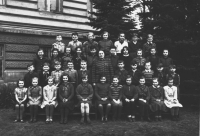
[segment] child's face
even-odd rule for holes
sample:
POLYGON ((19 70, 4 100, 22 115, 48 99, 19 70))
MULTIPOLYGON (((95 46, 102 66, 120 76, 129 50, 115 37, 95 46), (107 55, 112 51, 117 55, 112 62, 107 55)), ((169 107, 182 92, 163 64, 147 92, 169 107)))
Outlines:
POLYGON ((160 72, 162 72, 163 68, 164 67, 160 67, 160 69, 158 66, 157 70, 160 72))
POLYGON ((150 63, 146 63, 145 65, 145 69, 150 70, 151 66, 151 64, 150 63))
POLYGON ((77 35, 73 35, 72 38, 73 41, 77 41, 78 40, 78 36, 77 35))
POLYGON ((88 36, 88 40, 92 41, 94 39, 94 35, 93 34, 89 34, 88 36))
POLYGON ((106 81, 106 77, 101 77, 100 81, 101 83, 105 83, 106 81))
POLYGON ((153 38, 148 38, 147 40, 148 42, 152 42, 153 40, 153 38))
POLYGON ((24 87, 24 81, 19 81, 19 83, 18 84, 20 88, 23 87, 24 87))
POLYGON ((58 52, 57 51, 53 51, 53 55, 54 57, 58 56, 58 52))
POLYGON ((69 62, 68 64, 68 68, 71 69, 73 68, 73 63, 69 62))
POLYGON ((108 39, 108 33, 104 33, 103 35, 103 39, 108 39))
POLYGON ((53 79, 49 79, 48 81, 48 85, 51 85, 49 86, 53 85, 53 79))
POLYGON ((83 78, 82 81, 83 83, 87 83, 88 79, 89 78, 83 78))
POLYGON ((118 63, 118 67, 121 69, 122 68, 124 68, 124 63, 118 63))
POLYGON ((134 41, 137 41, 138 40, 137 36, 136 36, 132 37, 133 42, 134 41))
POLYGON ((131 78, 127 78, 126 81, 127 85, 131 85, 132 81, 131 78))
POLYGON ((33 79, 32 81, 32 85, 35 86, 39 85, 38 84, 38 79, 33 79))
POLYGON ((158 81, 157 80, 153 80, 153 84, 156 88, 158 85, 158 81))
POLYGON ((71 48, 66 48, 66 53, 69 54, 70 54, 71 50, 71 48))
POLYGON ((33 70, 34 72, 34 66, 33 65, 28 67, 28 71, 32 72, 33 70))
POLYGON ((140 85, 144 85, 145 83, 145 79, 140 79, 139 81, 140 85))
POLYGON ((99 58, 104 58, 105 55, 103 51, 99 51, 99 58))
POLYGON ((119 39, 120 41, 124 41, 125 39, 125 34, 120 34, 119 39))
POLYGON ((128 54, 128 49, 126 48, 124 48, 124 52, 122 53, 127 54, 128 54))
POLYGON ((163 53, 163 54, 166 58, 168 55, 168 50, 164 50, 163 53))
POLYGON ((63 76, 63 82, 66 82, 64 83, 68 82, 68 76, 63 76))
POLYGON ((62 69, 61 68, 61 65, 59 64, 60 65, 55 65, 55 69, 58 70, 62 69))
POLYGON ((113 78, 113 83, 114 85, 118 85, 119 79, 117 78, 113 78))
POLYGON ((176 70, 176 68, 170 68, 171 73, 172 72, 175 72, 176 70))
POLYGON ((85 62, 81 62, 80 66, 81 64, 81 68, 86 69, 87 67, 87 63, 85 62))
POLYGON ((114 55, 116 54, 116 50, 113 48, 111 48, 110 51, 111 54, 114 55))
POLYGON ((78 53, 76 54, 81 54, 81 52, 82 52, 80 48, 77 48, 76 52, 78 53))
POLYGON ((173 86, 173 80, 169 80, 168 82, 168 86, 171 86, 169 87, 173 86))
POLYGON ((151 49, 150 53, 152 54, 150 55, 155 55, 156 54, 156 50, 155 49, 151 49))
POLYGON ((49 66, 43 66, 43 71, 46 71, 44 72, 49 71, 50 67, 49 69, 49 66))
POLYGON ((96 54, 96 49, 93 49, 89 51, 93 54, 96 54))
POLYGON ((133 70, 137 69, 137 64, 133 65, 131 65, 132 69, 135 69, 133 70))
POLYGON ((62 41, 62 36, 57 36, 56 39, 58 41, 62 41))
POLYGON ((137 51, 137 56, 140 57, 142 56, 142 51, 137 51))
POLYGON ((38 56, 41 57, 45 54, 44 53, 41 49, 39 52, 38 50, 38 56))

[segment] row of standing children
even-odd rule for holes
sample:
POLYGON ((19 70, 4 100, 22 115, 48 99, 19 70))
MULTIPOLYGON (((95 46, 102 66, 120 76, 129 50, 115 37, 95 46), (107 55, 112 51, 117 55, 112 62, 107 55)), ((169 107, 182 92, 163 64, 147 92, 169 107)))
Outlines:
MULTIPOLYGON (((175 72, 174 73, 175 66, 171 66, 170 71, 172 72, 168 72, 169 64, 172 64, 172 60, 168 57, 168 53, 169 53, 167 49, 163 51, 163 59, 156 59, 155 53, 156 51, 155 44, 150 43, 152 47, 144 43, 143 50, 139 49, 134 52, 129 53, 129 49, 126 45, 122 49, 119 45, 124 43, 120 43, 120 39, 113 47, 110 40, 105 39, 99 42, 99 46, 96 42, 90 40, 84 43, 83 49, 78 47, 82 45, 77 40, 78 35, 76 33, 71 35, 73 40, 67 47, 58 38, 62 39, 61 36, 57 36, 57 42, 53 44, 52 53, 52 57, 51 61, 43 57, 44 53, 41 48, 38 52, 38 58, 34 59, 33 64, 27 67, 30 72, 25 75, 24 80, 25 87, 29 87, 29 95, 36 97, 35 99, 28 97, 30 100, 35 102, 40 100, 42 97, 42 87, 43 87, 43 96, 44 100, 48 98, 47 102, 50 103, 46 105, 42 104, 42 107, 46 106, 46 113, 47 117, 46 122, 52 122, 52 115, 54 107, 59 103, 49 104, 56 100, 57 93, 54 89, 45 86, 53 86, 49 84, 49 80, 55 81, 55 86, 59 88, 63 84, 60 82, 60 78, 63 75, 67 75, 71 85, 69 85, 60 90, 69 90, 69 86, 75 90, 76 88, 76 94, 80 102, 82 116, 81 122, 83 122, 85 113, 86 112, 87 117, 87 121, 90 122, 89 117, 89 109, 92 96, 92 86, 90 85, 89 90, 83 91, 86 87, 81 84, 81 78, 80 77, 84 77, 84 79, 90 80, 90 74, 87 69, 91 69, 92 65, 88 66, 87 61, 89 64, 89 56, 93 55, 98 50, 103 50, 108 58, 113 56, 108 56, 108 54, 115 55, 115 51, 118 53, 119 57, 114 57, 118 59, 120 58, 122 61, 116 61, 119 69, 115 73, 119 78, 120 84, 126 85, 126 80, 127 75, 131 75, 131 81, 133 85, 137 86, 140 84, 139 79, 142 75, 144 76, 146 81, 146 85, 152 86, 152 79, 154 74, 152 74, 151 65, 149 64, 153 64, 154 68, 158 65, 157 70, 158 68, 158 81, 162 86, 166 85, 165 79, 169 79, 174 78, 175 72), (79 60, 76 58, 80 58, 82 49, 84 50, 83 55, 86 58, 86 62, 81 58, 76 66, 81 65, 76 69, 83 70, 79 72, 79 80, 78 77, 78 72, 74 71, 75 66, 71 57, 73 55, 77 57, 73 60, 79 60), (125 58, 128 56, 132 56, 136 55, 136 56, 133 60, 129 62, 125 61, 121 58, 125 57, 124 60, 128 60, 125 58), (45 90, 50 90, 52 94, 49 96, 52 98, 45 97, 49 91, 44 91, 45 90), (148 62, 143 56, 142 52, 144 51, 146 53, 148 62), (137 74, 136 70, 137 71, 143 70, 145 64, 145 69, 141 74, 137 74), (130 72, 120 72, 125 69, 123 65, 125 65, 127 71, 129 70, 130 72), (79 89, 82 95, 86 95, 85 97, 78 95, 78 91, 79 89), (65 67, 65 72, 62 71, 63 65, 67 66, 65 67), (36 78, 38 84, 34 86, 33 81, 36 82, 36 78), (122 50, 122 54, 120 54, 120 47, 122 50), (155 60, 158 60, 159 63, 155 63, 155 60), (51 62, 50 65, 44 62, 51 62), (100 47, 100 49, 96 48, 96 45, 100 47), (34 67, 35 67, 37 72, 34 72, 34 67), (73 54, 70 54, 71 50, 73 51, 73 54), (164 67, 164 73, 161 72, 164 67), (89 97, 87 97, 88 93, 90 94, 89 97), (90 44, 92 46, 85 46, 90 44), (149 52, 151 55, 147 56, 149 52), (130 69, 130 62, 132 64, 130 69), (170 73, 171 73, 171 77, 169 78, 170 73), (52 76, 50 79, 47 77, 52 76), (77 42, 74 42, 75 38, 77 42), (38 88, 36 89, 30 89, 32 88, 38 88), (109 43, 109 46, 106 45, 109 43), (91 54, 88 53, 91 51, 91 54), (75 50, 77 53, 76 55, 75 50)), ((119 100, 112 99, 114 100, 106 106, 107 111, 104 117, 102 111, 102 104, 98 104, 98 108, 102 116, 102 120, 107 121, 107 115, 112 103, 113 111, 114 111, 113 120, 115 120, 117 111, 119 111, 119 117, 120 113, 122 104, 119 100), (120 105, 119 107, 114 104, 120 105)), ((73 108, 66 104, 62 104, 70 107, 67 108, 61 105, 61 119, 61 123, 66 123, 69 110, 73 108), (65 113, 67 115, 64 117, 65 113)), ((36 116, 38 108, 39 103, 35 104, 29 102, 31 115, 31 121, 36 121, 36 116)), ((22 112, 24 108, 20 109, 25 105, 21 105, 19 98, 15 108, 20 107, 18 111, 22 112)), ((69 96, 68 92, 62 93, 66 97, 70 96, 70 100, 73 96, 72 90, 69 96)), ((137 40, 135 41, 133 40, 138 38, 134 33, 132 44, 137 44, 137 40)), ((93 39, 93 33, 88 33, 88 39, 93 39)), ((125 36, 122 32, 118 37, 124 40, 125 36)), ((20 119, 23 123, 23 120, 20 113, 16 121, 20 119)), ((147 42, 151 41, 151 43, 153 38, 150 34, 147 42)), ((103 37, 108 37, 109 33, 104 32, 103 37)), ((67 98, 63 98, 63 100, 61 99, 61 102, 65 103, 67 98)), ((135 49, 137 48, 134 46, 130 46, 130 48, 135 49)), ((130 116, 133 118, 135 116, 128 115, 129 120, 130 116)), ((23 98, 22 103, 26 97, 26 94, 23 98)), ((112 65, 115 70, 117 66, 112 65)), ((108 98, 105 97, 104 101, 107 101, 108 98)), ((95 85, 95 90, 99 86, 95 85)), ((123 87, 118 87, 118 92, 119 90, 123 87)), ((116 95, 116 91, 114 91, 114 96, 116 95)), ((117 79, 113 79, 112 83, 117 79)), ((18 96, 20 95, 16 95, 16 101, 18 96)), ((110 87, 112 91, 112 84, 110 87)), ((92 81, 88 82, 92 84, 92 81)), ((129 101, 126 98, 125 101, 129 101)), ((112 58, 110 58, 112 63, 112 58)), ((17 90, 22 90, 18 88, 17 90)), ((61 98, 59 94, 59 98, 61 98)), ((97 94, 97 98, 99 98, 97 94)))

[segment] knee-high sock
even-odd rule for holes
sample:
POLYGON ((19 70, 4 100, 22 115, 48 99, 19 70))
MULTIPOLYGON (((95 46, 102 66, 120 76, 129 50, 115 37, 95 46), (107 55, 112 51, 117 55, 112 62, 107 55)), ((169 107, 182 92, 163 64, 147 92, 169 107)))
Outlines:
POLYGON ((86 114, 88 113, 89 115, 90 109, 89 104, 85 104, 85 108, 86 114))
POLYGON ((106 105, 106 115, 105 116, 107 117, 109 113, 111 108, 111 104, 110 103, 106 105))
POLYGON ((171 115, 174 116, 174 107, 173 107, 169 110, 171 111, 171 115))
POLYGON ((62 107, 60 108, 61 120, 65 119, 64 118, 64 114, 65 108, 62 107))
POLYGON ((54 106, 55 105, 50 105, 50 118, 52 119, 53 118, 54 106))
POLYGON ((34 105, 30 105, 30 113, 31 119, 33 119, 34 113, 34 105))
POLYGON ((179 111, 179 107, 174 107, 174 115, 178 115, 179 111))
POLYGON ((49 105, 47 105, 45 106, 46 118, 49 118, 50 115, 49 110, 50 112, 49 105))
POLYGON ((100 113, 101 117, 103 117, 103 106, 104 105, 100 104, 98 105, 98 109, 100 113))
POLYGON ((65 108, 65 114, 64 119, 66 120, 68 118, 69 110, 68 108, 65 108))
POLYGON ((81 103, 81 113, 83 119, 85 115, 85 104, 83 103, 81 103))
POLYGON ((117 105, 113 105, 113 117, 116 118, 117 116, 117 109, 118 109, 117 105))
POLYGON ((38 113, 38 105, 34 105, 34 118, 36 118, 38 113))
POLYGON ((20 108, 18 104, 16 106, 15 104, 16 115, 16 119, 19 120, 20 116, 19 118, 20 112, 20 108))
POLYGON ((24 105, 20 105, 20 119, 23 120, 24 107, 24 105))
POLYGON ((118 107, 118 119, 122 118, 121 117, 122 104, 119 104, 118 107))

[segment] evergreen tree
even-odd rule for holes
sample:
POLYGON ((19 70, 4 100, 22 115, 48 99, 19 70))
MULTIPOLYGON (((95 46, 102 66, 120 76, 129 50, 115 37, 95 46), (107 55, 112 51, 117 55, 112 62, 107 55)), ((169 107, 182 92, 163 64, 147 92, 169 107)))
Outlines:
POLYGON ((88 24, 97 30, 96 34, 100 34, 104 31, 108 31, 111 35, 111 39, 116 38, 117 38, 119 33, 122 32, 123 32, 126 34, 126 38, 129 39, 131 35, 132 30, 135 29, 136 24, 135 23, 133 19, 130 16, 132 9, 132 8, 130 5, 131 2, 129 2, 125 0, 91 0, 92 3, 94 8, 96 9, 96 12, 91 12, 90 11, 91 15, 89 18, 90 22, 88 24))

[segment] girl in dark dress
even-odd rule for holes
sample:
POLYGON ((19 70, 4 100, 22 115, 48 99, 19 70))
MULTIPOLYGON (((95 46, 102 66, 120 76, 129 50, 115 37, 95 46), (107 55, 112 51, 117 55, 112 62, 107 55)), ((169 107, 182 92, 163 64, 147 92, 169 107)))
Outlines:
POLYGON ((89 117, 90 107, 92 103, 93 94, 93 90, 92 85, 88 83, 88 77, 86 76, 84 77, 82 77, 82 83, 78 85, 78 87, 76 89, 76 94, 79 101, 79 105, 80 104, 82 119, 81 117, 81 123, 84 123, 85 114, 86 112, 87 121, 88 123, 92 123, 91 122, 89 117))
POLYGON ((95 87, 95 95, 97 99, 96 102, 98 106, 98 109, 101 115, 101 121, 107 121, 108 115, 110 111, 111 105, 110 101, 109 100, 109 86, 111 86, 107 83, 106 82, 106 76, 104 75, 103 74, 100 78, 100 83, 97 83, 95 87))
POLYGON ((139 82, 141 84, 136 87, 137 88, 138 96, 138 102, 139 108, 141 119, 142 122, 144 117, 146 117, 147 122, 148 121, 151 121, 149 117, 149 102, 150 96, 149 89, 145 84, 145 79, 142 75, 142 77, 140 77, 139 82))
POLYGON ((19 122, 17 121, 24 122, 23 120, 23 116, 25 104, 25 100, 27 99, 27 89, 28 88, 24 87, 24 80, 20 79, 19 81, 18 79, 17 86, 14 91, 16 101, 15 110, 16 108, 17 119, 13 122, 19 122))
POLYGON ((124 48, 123 46, 122 53, 119 57, 119 60, 123 60, 124 61, 124 65, 126 66, 124 66, 125 70, 129 71, 130 70, 131 70, 130 64, 133 59, 131 55, 129 53, 129 49, 126 45, 124 48))
POLYGON ((153 78, 153 85, 150 87, 149 88, 150 93, 151 97, 151 101, 150 108, 152 112, 154 112, 155 117, 155 121, 162 121, 161 112, 162 111, 167 111, 167 108, 164 103, 164 91, 163 87, 160 86, 158 80, 158 78, 153 78))
POLYGON ((72 84, 68 82, 69 76, 67 74, 63 74, 61 77, 61 81, 60 85, 61 84, 58 89, 59 93, 59 101, 60 99, 59 103, 60 107, 61 117, 60 123, 63 124, 63 123, 66 124, 68 119, 68 115, 71 109, 72 111, 74 107, 73 95, 74 97, 74 88, 72 84))

